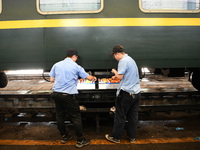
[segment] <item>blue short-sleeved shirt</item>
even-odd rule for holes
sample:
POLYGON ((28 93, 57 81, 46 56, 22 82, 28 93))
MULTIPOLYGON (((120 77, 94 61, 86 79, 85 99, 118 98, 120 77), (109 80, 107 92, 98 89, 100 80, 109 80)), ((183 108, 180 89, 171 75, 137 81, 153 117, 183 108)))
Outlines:
POLYGON ((77 86, 78 80, 78 79, 80 76, 83 80, 84 79, 89 76, 89 74, 85 72, 85 70, 70 58, 67 58, 61 61, 56 63, 52 68, 50 72, 50 76, 54 78, 55 78, 55 83, 53 87, 53 91, 58 92, 70 94, 78 94, 77 86))
POLYGON ((122 80, 121 80, 118 88, 117 89, 117 96, 122 88, 123 91, 129 92, 127 93, 137 94, 141 91, 139 79, 139 75, 137 66, 134 60, 127 54, 125 54, 123 58, 119 61, 118 66, 118 74, 122 74, 124 75, 122 80))

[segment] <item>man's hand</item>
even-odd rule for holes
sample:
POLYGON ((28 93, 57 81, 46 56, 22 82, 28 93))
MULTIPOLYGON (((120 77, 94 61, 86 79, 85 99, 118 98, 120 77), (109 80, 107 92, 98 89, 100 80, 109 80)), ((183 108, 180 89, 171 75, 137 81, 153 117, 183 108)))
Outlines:
POLYGON ((92 82, 93 81, 94 83, 97 79, 97 78, 93 76, 92 82))
POLYGON ((95 76, 89 75, 86 79, 90 80, 91 81, 95 82, 97 79, 95 76))
POLYGON ((55 80, 55 78, 51 77, 50 76, 50 81, 52 84, 55 80))
POLYGON ((116 76, 112 76, 112 78, 114 81, 117 77, 116 76))

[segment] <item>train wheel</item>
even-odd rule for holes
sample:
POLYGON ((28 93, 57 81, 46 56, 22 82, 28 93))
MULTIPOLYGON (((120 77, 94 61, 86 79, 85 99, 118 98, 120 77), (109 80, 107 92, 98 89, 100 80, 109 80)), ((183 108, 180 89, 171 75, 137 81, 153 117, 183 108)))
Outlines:
POLYGON ((200 71, 194 71, 192 75, 192 84, 199 92, 200 90, 200 71))
POLYGON ((7 76, 4 72, 0 72, 0 88, 3 88, 7 86, 8 81, 7 76))

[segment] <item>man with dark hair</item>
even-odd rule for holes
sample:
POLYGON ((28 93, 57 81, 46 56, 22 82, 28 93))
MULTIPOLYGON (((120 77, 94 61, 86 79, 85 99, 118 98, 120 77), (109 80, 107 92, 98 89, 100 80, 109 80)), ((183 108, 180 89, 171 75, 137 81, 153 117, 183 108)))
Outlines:
POLYGON ((77 142, 76 147, 80 148, 89 144, 91 143, 90 139, 87 139, 83 138, 82 129, 82 123, 80 110, 78 101, 76 97, 78 93, 77 86, 79 76, 83 79, 87 79, 91 81, 96 81, 96 77, 93 76, 86 73, 84 69, 76 63, 77 59, 79 56, 77 50, 73 49, 69 49, 66 55, 67 57, 63 60, 54 64, 50 72, 50 81, 55 83, 53 87, 53 92, 52 96, 55 102, 56 110, 56 117, 58 129, 59 130, 62 137, 61 143, 63 144, 68 143, 66 142, 73 138, 72 137, 67 130, 66 131, 64 120, 65 122, 65 113, 67 112, 71 119, 73 123, 77 138, 77 142))
POLYGON ((127 135, 131 143, 135 143, 135 139, 137 127, 138 117, 138 108, 140 97, 140 87, 138 69, 136 64, 134 60, 124 52, 124 47, 120 45, 116 45, 113 49, 112 53, 111 53, 119 63, 118 64, 118 71, 114 69, 112 69, 112 71, 115 75, 112 77, 113 79, 118 78, 120 79, 120 82, 116 95, 117 96, 115 104, 116 109, 115 113, 114 120, 113 130, 111 135, 107 134, 105 135, 106 139, 112 142, 116 143, 120 143, 120 141, 126 121, 127 119, 127 135))

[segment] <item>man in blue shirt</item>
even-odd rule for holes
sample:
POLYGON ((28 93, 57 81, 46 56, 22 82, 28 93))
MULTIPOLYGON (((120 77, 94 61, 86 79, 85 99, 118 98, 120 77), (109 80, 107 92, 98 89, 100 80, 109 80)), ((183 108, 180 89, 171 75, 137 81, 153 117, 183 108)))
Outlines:
POLYGON ((76 133, 77 138, 77 142, 76 147, 80 148, 87 145, 91 143, 90 139, 87 139, 83 138, 82 130, 82 126, 81 115, 78 101, 76 98, 77 93, 78 95, 77 85, 79 76, 83 79, 87 79, 94 82, 96 81, 96 77, 93 76, 86 73, 84 69, 76 63, 77 58, 79 57, 78 54, 77 50, 73 49, 69 49, 67 52, 67 55, 65 59, 61 61, 56 63, 52 68, 50 72, 50 81, 55 83, 53 87, 53 94, 52 96, 55 102, 56 110, 56 117, 58 129, 59 130, 62 137, 61 143, 63 144, 68 143, 66 142, 73 138, 72 137, 67 130, 66 131, 64 120, 65 122, 65 113, 67 112, 69 115, 71 119, 74 124, 74 128, 76 133))
POLYGON ((135 143, 135 139, 137 127, 138 117, 138 109, 140 97, 140 87, 138 69, 136 64, 134 60, 124 52, 124 47, 120 45, 118 45, 113 48, 112 54, 119 63, 118 64, 118 71, 114 69, 112 69, 112 71, 115 75, 112 77, 113 79, 118 78, 120 79, 120 83, 116 94, 117 96, 115 105, 116 109, 114 120, 113 130, 111 135, 107 134, 105 135, 106 139, 112 142, 116 143, 120 143, 120 141, 126 121, 127 119, 127 136, 128 136, 131 143, 135 143))

